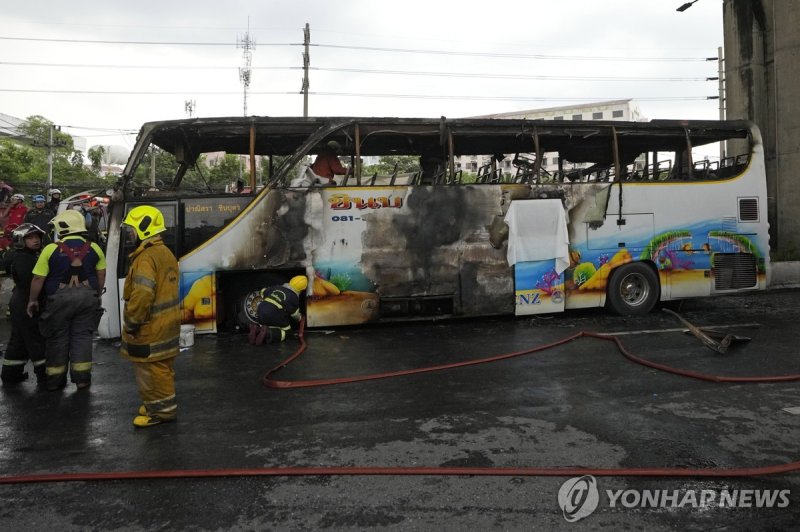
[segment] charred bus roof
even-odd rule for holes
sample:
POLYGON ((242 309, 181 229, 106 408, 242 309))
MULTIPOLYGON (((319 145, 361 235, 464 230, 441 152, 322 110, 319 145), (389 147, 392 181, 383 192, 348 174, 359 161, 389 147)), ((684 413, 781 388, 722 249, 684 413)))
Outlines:
POLYGON ((293 156, 283 167, 288 168, 306 155, 317 153, 327 140, 337 140, 344 148, 342 155, 367 156, 394 155, 417 155, 448 152, 454 156, 502 153, 532 153, 536 151, 534 137, 542 152, 557 151, 574 159, 602 164, 610 162, 612 141, 616 134, 620 160, 627 161, 646 151, 679 151, 689 146, 699 146, 735 138, 747 139, 753 125, 746 121, 700 121, 656 120, 646 122, 496 119, 464 118, 459 119, 322 117, 255 117, 204 118, 151 122, 144 124, 123 175, 126 181, 133 175, 137 166, 151 144, 173 155, 179 163, 190 167, 202 153, 221 152, 259 156, 293 156))

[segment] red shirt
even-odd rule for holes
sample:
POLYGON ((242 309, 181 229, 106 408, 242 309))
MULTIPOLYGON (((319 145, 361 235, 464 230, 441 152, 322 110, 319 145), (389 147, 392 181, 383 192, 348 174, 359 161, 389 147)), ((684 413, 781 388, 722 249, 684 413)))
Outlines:
POLYGON ((28 210, 26 206, 21 202, 16 205, 8 208, 7 218, 5 228, 6 233, 11 231, 23 223, 26 214, 28 210))
POLYGON ((347 171, 342 165, 335 153, 329 150, 326 150, 319 153, 311 167, 311 170, 317 175, 328 179, 329 181, 333 180, 334 175, 342 175, 347 173, 347 171))

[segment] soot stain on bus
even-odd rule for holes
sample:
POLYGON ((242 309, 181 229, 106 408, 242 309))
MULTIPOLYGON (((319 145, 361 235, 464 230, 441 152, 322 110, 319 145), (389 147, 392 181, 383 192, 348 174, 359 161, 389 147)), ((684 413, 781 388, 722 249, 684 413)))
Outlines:
POLYGON ((407 198, 408 212, 398 215, 379 210, 363 216, 367 223, 363 236, 362 271, 377 287, 377 293, 383 298, 416 297, 442 299, 449 313, 458 314, 504 307, 502 294, 513 287, 513 282, 505 260, 505 250, 493 247, 489 238, 489 228, 495 219, 502 214, 501 206, 502 198, 499 188, 466 186, 446 189, 429 187, 414 188, 407 198))

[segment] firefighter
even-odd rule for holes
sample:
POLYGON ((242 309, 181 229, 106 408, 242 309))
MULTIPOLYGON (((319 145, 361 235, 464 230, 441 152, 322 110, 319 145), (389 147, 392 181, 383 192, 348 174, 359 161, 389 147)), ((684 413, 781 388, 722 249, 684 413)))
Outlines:
POLYGON ((15 283, 9 306, 11 313, 11 333, 0 373, 0 377, 4 385, 16 384, 27 379, 29 375, 24 371, 27 360, 31 360, 38 384, 43 386, 46 380, 45 365, 45 341, 39 330, 37 320, 27 314, 28 295, 33 275, 32 271, 40 253, 44 231, 35 225, 26 223, 17 227, 12 233, 13 249, 7 268, 15 283))
POLYGON ((291 330, 291 320, 299 322, 301 317, 300 308, 300 296, 307 289, 308 281, 306 276, 295 276, 287 283, 264 288, 260 292, 262 299, 257 308, 258 324, 250 324, 248 342, 254 345, 260 345, 264 343, 275 343, 284 341, 287 333, 291 330))
POLYGON ((49 223, 55 215, 55 212, 48 207, 44 196, 40 194, 34 196, 32 199, 34 205, 32 209, 28 210, 24 218, 24 222, 35 225, 39 228, 47 228, 49 223))
POLYGON ((58 213, 59 205, 61 201, 61 191, 58 189, 50 189, 49 193, 50 199, 48 203, 47 202, 47 207, 54 213, 58 213))
POLYGON ((27 308, 30 317, 40 308, 38 298, 44 289, 45 303, 39 319, 39 327, 46 341, 46 369, 48 390, 57 390, 66 386, 68 369, 72 380, 79 389, 87 388, 91 382, 93 335, 97 328, 102 311, 100 300, 105 281, 106 269, 105 257, 98 245, 85 239, 86 229, 83 216, 74 211, 64 211, 56 216, 51 223, 60 242, 46 245, 34 268, 27 308))
POLYGON ((176 419, 177 409, 173 365, 179 350, 180 322, 181 318, 179 302, 179 273, 177 259, 163 241, 161 235, 166 229, 162 213, 153 206, 141 205, 131 210, 122 222, 128 238, 137 243, 137 247, 130 255, 130 267, 125 282, 123 295, 124 303, 121 355, 133 362, 138 390, 143 403, 133 421, 135 427, 148 427, 176 419))

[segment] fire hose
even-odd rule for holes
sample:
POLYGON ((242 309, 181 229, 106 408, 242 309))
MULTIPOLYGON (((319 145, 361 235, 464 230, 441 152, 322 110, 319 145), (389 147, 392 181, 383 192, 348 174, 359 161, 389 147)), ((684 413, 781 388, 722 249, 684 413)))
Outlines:
MULTIPOLYGON (((279 476, 515 476, 570 477, 587 475, 621 477, 660 477, 727 478, 761 476, 800 472, 800 461, 756 467, 732 468, 603 468, 568 467, 371 467, 345 466, 243 468, 69 473, 0 476, 0 484, 13 484, 88 481, 238 477, 279 476)), ((585 331, 533 348, 477 359, 412 369, 338 378, 292 381, 276 380, 270 377, 285 368, 307 350, 304 332, 305 322, 301 321, 298 334, 299 346, 289 357, 265 373, 261 380, 264 386, 273 389, 291 389, 333 385, 405 376, 490 363, 541 352, 583 338, 597 339, 614 343, 621 354, 630 361, 661 371, 680 376, 718 383, 774 383, 800 380, 800 374, 743 377, 706 374, 656 363, 631 353, 616 336, 585 331)))

